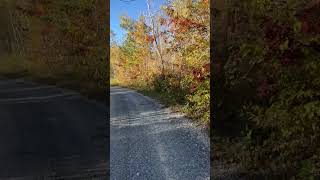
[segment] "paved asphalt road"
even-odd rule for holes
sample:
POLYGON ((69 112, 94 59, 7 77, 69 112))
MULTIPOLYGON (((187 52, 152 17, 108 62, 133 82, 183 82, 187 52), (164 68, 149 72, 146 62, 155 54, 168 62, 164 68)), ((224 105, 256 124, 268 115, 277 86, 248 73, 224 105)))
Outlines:
POLYGON ((200 180, 209 179, 210 170, 209 151, 209 139, 202 129, 196 127, 188 120, 177 114, 172 113, 167 109, 161 108, 160 105, 151 99, 131 90, 118 87, 112 87, 110 93, 111 102, 110 139, 111 144, 110 147, 110 172, 111 180, 200 180))
POLYGON ((99 179, 103 180, 107 179, 107 173, 109 154, 108 140, 109 130, 109 122, 107 118, 108 108, 101 104, 88 100, 73 92, 60 89, 55 87, 39 85, 17 80, 0 80, 0 180, 13 179, 29 180, 64 179, 78 179, 89 180, 99 179))

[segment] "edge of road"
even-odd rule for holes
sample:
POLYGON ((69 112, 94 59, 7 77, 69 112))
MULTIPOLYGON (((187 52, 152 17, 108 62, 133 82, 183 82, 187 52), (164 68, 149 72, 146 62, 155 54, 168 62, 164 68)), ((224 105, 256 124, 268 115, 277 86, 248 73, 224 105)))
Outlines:
MULTIPOLYGON (((121 92, 123 92, 128 93, 126 92, 133 93, 135 97, 139 98, 139 97, 144 99, 150 101, 151 106, 158 108, 161 112, 164 111, 167 115, 169 119, 174 119, 174 124, 173 122, 172 127, 181 128, 185 128, 195 140, 204 145, 203 147, 209 150, 210 150, 210 137, 208 133, 209 132, 203 124, 202 125, 198 122, 188 118, 183 112, 175 111, 172 110, 170 106, 167 106, 162 103, 161 100, 146 95, 133 88, 128 87, 124 87, 120 85, 113 85, 115 86, 110 86, 111 90, 110 91, 112 96, 113 91, 115 95, 120 94, 125 94, 121 92), (114 88, 114 91, 111 89, 114 88)), ((205 178, 210 180, 210 177, 205 178)), ((130 94, 130 96, 134 96, 133 95, 130 94)), ((211 172, 211 167, 210 170, 211 172)))
MULTIPOLYGON (((184 113, 178 110, 179 111, 171 109, 174 107, 164 105, 160 100, 153 97, 150 97, 144 94, 138 90, 131 87, 126 87, 119 85, 113 85, 109 87, 119 87, 124 89, 128 89, 133 91, 138 94, 142 97, 152 102, 158 107, 162 109, 175 115, 176 116, 180 117, 189 124, 193 125, 192 126, 192 128, 199 130, 197 131, 196 131, 198 136, 202 136, 204 137, 200 139, 207 138, 209 138, 210 132, 209 127, 199 123, 199 122, 193 120, 186 117, 184 113), (208 137, 205 137, 206 136, 208 137)), ((210 146, 210 139, 209 141, 209 148, 210 146)))
POLYGON ((107 96, 106 96, 102 99, 97 98, 93 98, 84 93, 79 92, 79 90, 66 87, 62 85, 57 85, 57 83, 54 84, 50 83, 43 83, 39 81, 36 81, 24 78, 7 78, 3 76, 0 75, 0 81, 11 81, 19 83, 23 83, 40 87, 43 86, 44 86, 57 89, 67 94, 77 94, 84 100, 89 103, 93 104, 100 109, 106 110, 108 111, 109 109, 106 100, 107 96))
POLYGON ((107 97, 105 94, 107 87, 108 87, 106 82, 105 88, 99 87, 98 85, 94 86, 92 85, 95 83, 86 85, 78 83, 76 81, 64 79, 46 78, 37 77, 29 76, 23 76, 11 77, 4 74, 0 74, 0 80, 17 81, 22 81, 31 84, 31 83, 35 84, 53 86, 57 88, 68 90, 75 92, 76 92, 81 95, 81 96, 91 100, 91 99, 104 104, 107 105, 106 100, 107 102, 107 97))

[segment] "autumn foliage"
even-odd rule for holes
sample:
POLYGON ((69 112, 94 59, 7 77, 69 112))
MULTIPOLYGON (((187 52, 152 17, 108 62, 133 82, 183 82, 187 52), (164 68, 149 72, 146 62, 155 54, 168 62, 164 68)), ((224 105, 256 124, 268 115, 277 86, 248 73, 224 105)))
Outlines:
POLYGON ((52 1, 42 0, 10 0, 10 1, 0 1, 0 7, 4 6, 1 10, 4 15, 0 19, 0 23, 4 22, 3 30, 4 38, 0 37, 1 45, 5 46, 6 52, 10 56, 20 56, 16 59, 22 59, 18 66, 22 68, 22 72, 33 79, 48 79, 52 82, 67 84, 72 83, 72 88, 80 86, 86 90, 98 90, 104 94, 108 77, 107 54, 107 13, 106 6, 107 2, 103 0, 56 0, 52 1))
POLYGON ((148 16, 147 17, 141 16, 138 20, 134 20, 126 16, 121 17, 122 22, 121 26, 127 31, 127 36, 122 44, 113 43, 111 51, 111 66, 114 78, 123 84, 128 84, 132 86, 137 86, 163 94, 170 99, 173 104, 182 104, 185 110, 189 116, 207 123, 209 122, 209 80, 210 76, 209 53, 209 5, 208 1, 196 0, 198 1, 180 0, 176 0, 164 7, 160 13, 152 13, 152 17, 148 16))
POLYGON ((319 23, 320 19, 320 1, 311 1, 291 0, 286 1, 256 0, 245 0, 229 2, 227 11, 228 19, 224 27, 233 27, 227 29, 228 35, 224 38, 227 51, 223 60, 215 61, 214 83, 220 85, 216 89, 216 120, 215 127, 216 136, 228 135, 235 142, 233 146, 235 155, 233 161, 237 161, 247 173, 260 174, 264 176, 275 174, 280 175, 286 179, 313 179, 320 171, 320 148, 320 128, 319 73, 320 65, 319 61, 320 53, 319 49, 320 39, 319 23), (237 130, 232 133, 224 133, 232 127, 237 130))

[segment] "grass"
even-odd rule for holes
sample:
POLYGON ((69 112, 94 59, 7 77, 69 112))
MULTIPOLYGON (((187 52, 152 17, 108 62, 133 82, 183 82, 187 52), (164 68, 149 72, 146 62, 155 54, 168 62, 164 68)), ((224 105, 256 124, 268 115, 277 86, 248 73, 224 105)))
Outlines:
POLYGON ((112 78, 110 80, 110 86, 117 86, 121 84, 116 80, 117 79, 112 78))
POLYGON ((151 97, 159 102, 166 107, 170 108, 172 112, 179 112, 183 113, 186 117, 192 120, 197 124, 204 127, 208 130, 208 134, 210 129, 210 124, 207 120, 202 120, 201 115, 204 115, 204 113, 199 115, 194 112, 200 113, 197 111, 190 111, 190 109, 194 107, 192 107, 188 106, 188 100, 186 97, 186 93, 179 89, 171 89, 166 88, 166 91, 158 91, 143 82, 132 84, 119 82, 115 80, 111 80, 111 85, 116 85, 136 90, 138 92, 144 95, 151 97))
POLYGON ((0 74, 3 76, 10 78, 18 78, 22 76, 25 76, 28 72, 27 68, 28 66, 26 62, 27 61, 22 61, 21 58, 13 56, 4 56, 0 58, 0 74))
POLYGON ((164 107, 168 107, 174 112, 182 112, 182 108, 184 104, 178 101, 175 96, 171 95, 170 93, 160 92, 157 91, 144 85, 139 85, 125 84, 113 79, 110 80, 110 85, 113 86, 121 86, 121 87, 133 89, 142 94, 146 96, 148 96, 160 102, 164 107))
POLYGON ((17 78, 21 78, 27 80, 50 85, 54 85, 59 87, 71 89, 76 91, 87 97, 95 99, 100 101, 105 100, 106 96, 105 91, 108 86, 99 85, 96 81, 86 77, 86 69, 82 68, 75 68, 58 65, 49 65, 40 61, 32 60, 22 57, 11 55, 8 55, 0 57, 0 76, 11 79, 17 78))
POLYGON ((169 94, 161 92, 158 92, 151 89, 147 89, 141 88, 142 89, 137 89, 138 92, 147 96, 149 96, 159 101, 166 107, 170 107, 174 112, 182 111, 181 107, 182 109, 183 104, 179 103, 177 103, 176 99, 169 94))

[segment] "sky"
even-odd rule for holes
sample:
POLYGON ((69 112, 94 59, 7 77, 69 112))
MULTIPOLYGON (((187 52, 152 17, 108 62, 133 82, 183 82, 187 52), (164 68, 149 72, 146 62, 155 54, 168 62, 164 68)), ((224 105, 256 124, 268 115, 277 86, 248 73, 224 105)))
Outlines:
MULTIPOLYGON (((120 16, 126 14, 130 17, 134 19, 138 19, 139 15, 140 15, 147 12, 147 9, 146 0, 122 0, 124 1, 118 0, 111 0, 110 5, 110 21, 111 29, 116 35, 116 39, 118 43, 119 43, 123 42, 125 35, 125 31, 121 29, 120 24, 120 16)), ((153 10, 155 10, 159 9, 161 5, 162 5, 167 1, 163 0, 153 0, 153 10)))

